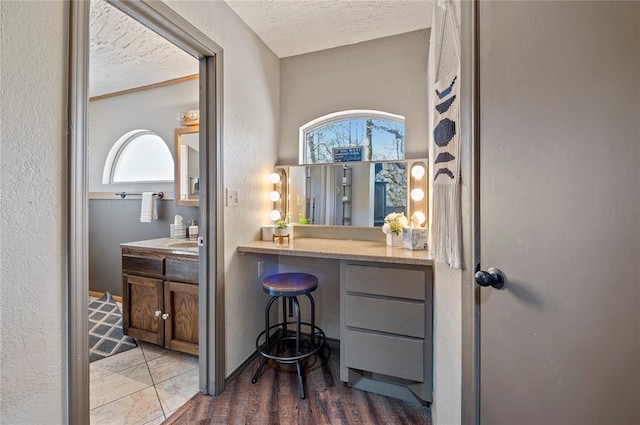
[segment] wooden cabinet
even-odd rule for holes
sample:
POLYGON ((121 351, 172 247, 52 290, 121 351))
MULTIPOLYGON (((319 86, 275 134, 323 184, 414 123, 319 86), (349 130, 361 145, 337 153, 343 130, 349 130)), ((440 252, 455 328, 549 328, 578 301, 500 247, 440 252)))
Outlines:
POLYGON ((198 354, 198 274, 199 262, 197 256, 186 254, 166 253, 161 250, 156 251, 138 251, 133 248, 122 248, 123 295, 123 325, 124 333, 135 338, 171 349, 196 355, 198 354))
POLYGON ((425 403, 432 401, 432 280, 431 267, 342 261, 341 277, 341 379, 353 387, 425 403))

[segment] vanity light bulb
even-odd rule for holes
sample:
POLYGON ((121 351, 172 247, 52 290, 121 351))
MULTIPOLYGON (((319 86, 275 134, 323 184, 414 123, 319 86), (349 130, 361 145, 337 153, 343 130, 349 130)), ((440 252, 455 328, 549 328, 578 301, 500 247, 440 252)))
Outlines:
POLYGON ((183 113, 179 113, 176 117, 176 119, 180 121, 184 121, 186 119, 186 115, 183 113))
POLYGON ((194 120, 198 119, 198 112, 194 111, 189 111, 188 114, 189 119, 194 120))
POLYGON ((280 219, 281 217, 281 215, 279 211, 277 210, 273 210, 269 213, 269 217, 272 221, 276 221, 280 219))
POLYGON ((273 191, 269 193, 269 199, 274 202, 278 201, 280 198, 280 193, 276 191, 273 191))
POLYGON ((280 174, 275 172, 271 174, 270 174, 268 178, 268 181, 273 184, 276 184, 280 182, 281 178, 280 174))
POLYGON ((419 179, 421 179, 425 174, 425 168, 421 165, 414 165, 411 170, 411 174, 414 178, 419 179))
POLYGON ((424 192, 422 189, 418 188, 411 190, 411 199, 415 201, 421 201, 424 197, 424 192))
POLYGON ((420 211, 415 211, 417 212, 414 212, 413 216, 415 216, 418 221, 421 226, 426 220, 425 214, 420 211))

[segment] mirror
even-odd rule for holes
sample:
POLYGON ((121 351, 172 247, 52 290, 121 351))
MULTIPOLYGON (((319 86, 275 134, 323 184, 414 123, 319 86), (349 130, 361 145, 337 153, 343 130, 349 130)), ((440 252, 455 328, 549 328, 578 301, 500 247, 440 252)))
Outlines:
MULTIPOLYGON (((307 220, 309 224, 378 227, 383 225, 385 216, 393 212, 404 212, 408 217, 410 213, 408 206, 417 211, 417 207, 409 198, 409 182, 413 180, 407 177, 411 164, 421 160, 426 165, 426 159, 416 160, 368 162, 358 162, 335 164, 319 164, 276 167, 283 168, 289 176, 287 209, 291 223, 299 223, 301 218, 307 220)), ((423 210, 426 215, 426 201, 423 210)))
POLYGON ((177 205, 195 206, 199 206, 199 125, 176 128, 174 133, 176 158, 175 165, 175 199, 177 205))

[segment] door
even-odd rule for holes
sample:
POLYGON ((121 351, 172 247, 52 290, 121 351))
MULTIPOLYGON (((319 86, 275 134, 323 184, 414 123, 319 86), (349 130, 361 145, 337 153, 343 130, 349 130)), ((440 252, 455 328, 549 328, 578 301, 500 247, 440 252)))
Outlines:
POLYGON ((480 190, 480 251, 482 268, 497 267, 507 276, 504 289, 484 288, 480 289, 480 421, 482 425, 571 424, 636 424, 640 422, 640 184, 640 2, 479 2, 480 190))

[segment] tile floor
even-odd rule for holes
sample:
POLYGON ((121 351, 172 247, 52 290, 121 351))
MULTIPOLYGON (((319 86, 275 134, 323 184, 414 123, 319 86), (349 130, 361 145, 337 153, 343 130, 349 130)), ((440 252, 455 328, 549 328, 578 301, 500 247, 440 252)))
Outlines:
POLYGON ((198 357, 181 353, 143 342, 138 341, 138 347, 94 362, 90 364, 90 425, 155 425, 161 423, 198 392, 198 357))

